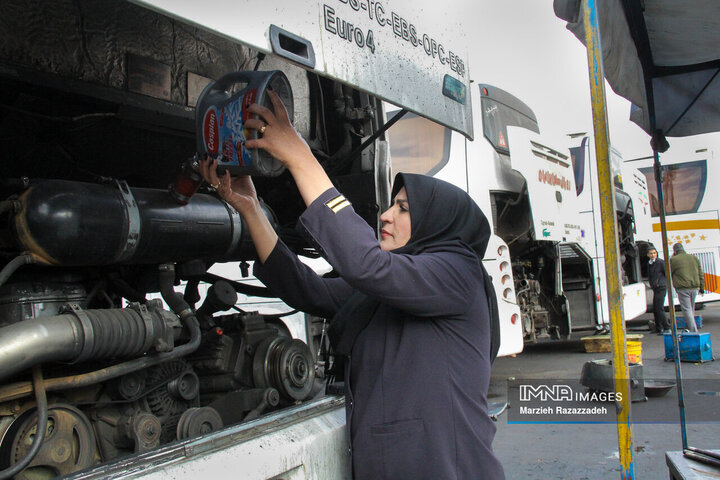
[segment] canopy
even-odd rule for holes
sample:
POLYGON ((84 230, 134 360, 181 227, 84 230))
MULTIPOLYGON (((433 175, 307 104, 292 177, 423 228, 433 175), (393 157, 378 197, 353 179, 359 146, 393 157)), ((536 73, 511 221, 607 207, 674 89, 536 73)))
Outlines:
MULTIPOLYGON (((658 129, 662 135, 677 137, 720 131, 720 24, 720 0, 603 0, 597 4, 605 77, 615 92, 633 103, 630 119, 653 137, 658 129)), ((554 0, 555 15, 568 22, 567 27, 581 42, 585 41, 581 0, 554 0)))

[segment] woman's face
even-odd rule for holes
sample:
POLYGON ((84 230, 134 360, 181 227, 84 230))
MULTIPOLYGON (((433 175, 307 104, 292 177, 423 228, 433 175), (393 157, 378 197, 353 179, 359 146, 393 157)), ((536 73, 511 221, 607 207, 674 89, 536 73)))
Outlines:
POLYGON ((379 217, 382 223, 380 245, 382 250, 387 251, 393 250, 401 247, 407 244, 411 236, 411 221, 406 191, 403 186, 398 192, 390 208, 379 217))

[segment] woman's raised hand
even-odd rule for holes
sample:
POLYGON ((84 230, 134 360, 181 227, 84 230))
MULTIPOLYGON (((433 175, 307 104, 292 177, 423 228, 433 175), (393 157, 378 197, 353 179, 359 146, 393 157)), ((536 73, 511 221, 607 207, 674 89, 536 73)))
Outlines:
POLYGON ((286 108, 275 91, 269 90, 267 92, 272 103, 274 112, 267 108, 258 104, 249 105, 248 110, 261 118, 253 118, 246 121, 245 126, 259 131, 261 135, 259 139, 248 139, 244 145, 248 148, 261 148, 292 170, 296 167, 302 166, 304 162, 317 162, 306 142, 295 129, 291 123, 286 108))
POLYGON ((245 216, 253 210, 258 207, 259 203, 254 185, 250 176, 246 175, 231 177, 228 171, 219 179, 217 172, 217 160, 208 158, 203 161, 199 162, 200 172, 205 181, 215 190, 221 198, 235 208, 241 215, 245 216))

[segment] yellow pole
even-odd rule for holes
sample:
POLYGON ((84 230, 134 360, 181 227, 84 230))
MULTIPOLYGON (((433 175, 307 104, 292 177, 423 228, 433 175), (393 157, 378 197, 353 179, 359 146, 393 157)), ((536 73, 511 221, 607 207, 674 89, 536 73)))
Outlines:
POLYGON ((616 211, 612 167, 609 157, 609 142, 604 83, 604 78, 599 25, 596 0, 586 0, 583 12, 584 26, 588 60, 598 175, 599 190, 605 260, 612 352, 615 391, 621 399, 616 403, 619 455, 621 466, 621 479, 626 480, 635 479, 634 470, 631 424, 631 410, 630 379, 626 348, 625 325, 622 307, 623 294, 621 285, 616 220, 616 211))

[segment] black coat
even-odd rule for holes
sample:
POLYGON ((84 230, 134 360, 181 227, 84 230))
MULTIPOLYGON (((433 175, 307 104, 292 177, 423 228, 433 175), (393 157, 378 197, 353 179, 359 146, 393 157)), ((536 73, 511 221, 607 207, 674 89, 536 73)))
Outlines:
MULTIPOLYGON (((263 266, 255 265, 255 275, 292 307, 330 318, 359 292, 379 303, 369 311, 370 318, 354 340, 346 373, 346 406, 354 479, 503 479, 503 468, 491 450, 495 427, 488 416, 486 399, 490 378, 490 326, 483 274, 477 253, 463 243, 438 242, 413 254, 382 252, 373 230, 350 207, 334 212, 330 206, 339 195, 335 189, 330 189, 308 207, 299 221, 339 274, 340 278, 321 278, 303 264, 280 241, 263 266)), ((421 231, 418 212, 412 218, 412 239, 421 231)), ((410 212, 420 204, 419 198, 413 199, 408 185, 410 212)))
POLYGON ((666 275, 665 267, 665 263, 661 258, 657 258, 653 263, 649 263, 648 268, 648 277, 651 289, 658 289, 667 287, 666 275))

